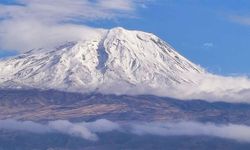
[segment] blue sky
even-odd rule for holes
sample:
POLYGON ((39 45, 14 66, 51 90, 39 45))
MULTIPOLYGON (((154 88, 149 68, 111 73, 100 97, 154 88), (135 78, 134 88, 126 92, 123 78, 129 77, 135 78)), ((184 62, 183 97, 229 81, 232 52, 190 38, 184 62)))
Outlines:
MULTIPOLYGON (((179 52, 192 61, 204 67, 211 72, 226 75, 238 74, 242 75, 246 75, 250 74, 250 58, 249 60, 250 52, 250 1, 246 0, 176 0, 154 0, 150 2, 146 2, 146 4, 136 10, 135 15, 124 17, 119 17, 110 19, 90 20, 83 20, 84 24, 93 27, 110 28, 120 26, 130 29, 142 30, 147 32, 151 32, 159 36, 170 44, 179 52)), ((7 52, 1 49, 0 53, 0 57, 16 54, 13 52, 7 52)), ((15 1, 4 0, 0 0, 3 3, 8 3, 10 4, 15 1)))

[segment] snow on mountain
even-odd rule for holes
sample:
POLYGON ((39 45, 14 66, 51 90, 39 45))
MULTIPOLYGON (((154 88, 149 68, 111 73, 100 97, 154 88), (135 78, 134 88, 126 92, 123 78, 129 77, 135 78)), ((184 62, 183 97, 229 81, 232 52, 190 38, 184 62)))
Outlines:
POLYGON ((100 31, 100 34, 91 40, 68 42, 57 47, 46 49, 35 49, 11 58, 5 59, 0 61, 0 87, 21 88, 28 87, 32 88, 53 89, 76 91, 82 92, 107 89, 111 89, 142 86, 157 88, 174 87, 178 85, 193 85, 197 84, 197 80, 192 76, 206 73, 201 67, 194 64, 179 54, 170 46, 162 40, 153 34, 137 31, 130 31, 119 27, 110 30, 100 31))

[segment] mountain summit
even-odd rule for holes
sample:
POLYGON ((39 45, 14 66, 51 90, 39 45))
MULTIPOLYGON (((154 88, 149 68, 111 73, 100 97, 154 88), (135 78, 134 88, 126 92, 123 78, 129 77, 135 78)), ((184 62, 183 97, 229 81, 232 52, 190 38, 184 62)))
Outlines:
POLYGON ((100 32, 100 36, 89 40, 72 42, 68 42, 57 47, 48 49, 42 48, 29 51, 14 57, 0 61, 0 87, 21 88, 25 87, 47 89, 54 89, 76 91, 82 92, 106 89, 111 89, 135 87, 141 87, 162 88, 185 84, 196 84, 196 80, 192 78, 192 74, 204 74, 204 70, 191 62, 179 54, 170 46, 158 37, 152 34, 139 31, 130 31, 119 27, 100 32))

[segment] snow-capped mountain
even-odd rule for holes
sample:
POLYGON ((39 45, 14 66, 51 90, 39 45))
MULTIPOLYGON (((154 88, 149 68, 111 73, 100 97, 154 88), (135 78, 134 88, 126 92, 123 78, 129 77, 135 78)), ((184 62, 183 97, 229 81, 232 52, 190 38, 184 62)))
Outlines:
POLYGON ((115 28, 110 30, 102 31, 98 37, 88 40, 82 41, 68 42, 57 47, 46 49, 35 49, 11 58, 0 61, 0 87, 17 88, 26 87, 48 89, 70 90, 72 91, 76 90, 81 92, 106 89, 130 87, 143 86, 155 88, 156 87, 170 87, 185 84, 196 84, 196 80, 191 76, 194 74, 205 74, 204 70, 200 67, 194 64, 179 54, 170 46, 162 40, 153 34, 137 31, 131 31, 120 28, 115 28), (122 87, 120 85, 127 85, 122 87))

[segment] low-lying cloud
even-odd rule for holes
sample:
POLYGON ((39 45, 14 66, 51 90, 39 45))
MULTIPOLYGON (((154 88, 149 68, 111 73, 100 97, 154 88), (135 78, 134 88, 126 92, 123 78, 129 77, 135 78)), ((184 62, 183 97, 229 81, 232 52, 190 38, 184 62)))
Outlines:
POLYGON ((17 131, 25 131, 35 133, 50 133, 57 132, 73 136, 82 138, 88 140, 94 141, 98 140, 98 135, 97 137, 96 133, 109 132, 120 129, 119 125, 113 122, 104 119, 100 119, 93 122, 87 122, 73 123, 69 121, 65 120, 61 120, 51 121, 46 124, 42 124, 30 121, 26 121, 6 120, 0 120, 0 130, 3 129, 17 131))
POLYGON ((185 83, 178 85, 170 86, 166 85, 166 86, 162 85, 161 87, 151 87, 147 84, 137 84, 136 86, 132 86, 126 83, 115 83, 108 86, 106 85, 102 88, 100 88, 100 92, 107 94, 114 93, 118 95, 126 94, 127 95, 155 95, 165 97, 171 97, 176 98, 182 100, 189 100, 198 99, 205 100, 211 102, 215 102, 220 101, 232 103, 250 103, 250 79, 245 76, 221 76, 208 73, 204 74, 192 74, 193 81, 197 82, 194 84, 185 84, 185 83), (111 88, 105 88, 107 87, 113 87, 111 88))
POLYGON ((198 122, 133 122, 119 123, 113 122, 103 119, 92 122, 87 122, 73 123, 69 121, 65 120, 60 120, 48 122, 47 124, 42 124, 29 121, 2 120, 0 120, 0 130, 6 129, 7 130, 19 131, 23 131, 35 133, 39 134, 44 133, 54 133, 58 132, 60 133, 78 137, 88 140, 94 141, 98 140, 98 133, 102 133, 114 131, 142 136, 148 135, 161 136, 209 136, 222 138, 234 140, 244 142, 250 142, 250 126, 243 125, 229 124, 200 123, 198 122))
POLYGON ((225 77, 227 76, 222 76, 210 74, 207 74, 199 76, 194 76, 192 77, 198 79, 197 84, 193 86, 190 86, 186 85, 178 87, 179 89, 176 91, 181 91, 181 95, 177 92, 173 94, 176 97, 183 99, 204 99, 210 101, 215 101, 236 102, 243 102, 250 103, 250 80, 248 77, 242 76, 235 77, 231 76, 225 77))
POLYGON ((40 133, 51 132, 51 130, 48 126, 41 124, 30 121, 18 121, 9 119, 7 120, 0 120, 0 129, 2 129, 15 130, 13 131, 17 130, 26 131, 36 133, 40 133))
POLYGON ((79 137, 89 140, 94 140, 92 141, 98 140, 98 135, 97 137, 96 133, 109 132, 116 130, 119 130, 119 125, 110 121, 103 119, 101 119, 94 122, 86 122, 76 123, 72 123, 68 121, 64 120, 53 121, 49 122, 48 127, 61 133, 63 133, 79 137))
POLYGON ((229 125, 217 125, 212 123, 208 123, 204 124, 205 123, 191 122, 181 122, 177 123, 150 123, 136 124, 132 125, 132 133, 139 135, 145 135, 149 134, 150 135, 169 136, 173 136, 177 135, 179 136, 183 135, 190 136, 210 136, 229 139, 245 142, 250 142, 250 128, 249 126, 241 125, 227 124, 229 125))

